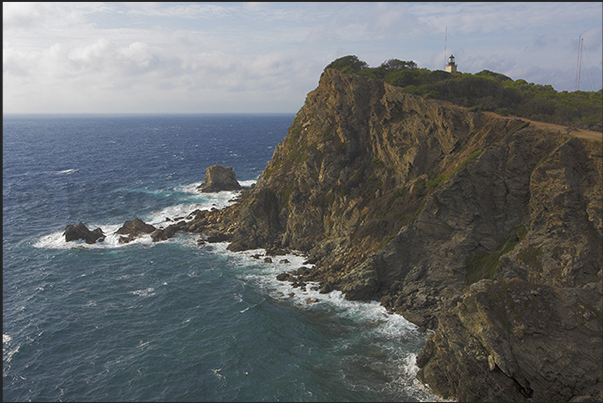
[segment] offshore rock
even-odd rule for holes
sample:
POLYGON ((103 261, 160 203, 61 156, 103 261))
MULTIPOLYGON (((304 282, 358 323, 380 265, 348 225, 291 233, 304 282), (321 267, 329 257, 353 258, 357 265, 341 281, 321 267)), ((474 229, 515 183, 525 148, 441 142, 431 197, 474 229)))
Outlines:
POLYGON ((122 227, 119 228, 114 234, 128 235, 119 238, 119 243, 128 243, 140 236, 142 234, 147 234, 151 233, 157 229, 154 226, 146 223, 142 220, 138 218, 133 219, 135 220, 127 220, 122 227))
POLYGON ((183 220, 170 225, 164 229, 162 228, 156 229, 153 233, 152 231, 151 237, 153 242, 157 242, 166 240, 174 236, 177 232, 185 229, 186 225, 186 221, 183 220))
POLYGON ((76 225, 67 225, 63 234, 66 242, 78 240, 83 240, 89 244, 93 244, 97 242, 104 242, 105 236, 101 228, 98 228, 92 231, 91 231, 81 222, 76 225))
POLYGON ((206 172, 204 178, 204 182, 196 189, 207 193, 212 192, 227 191, 240 190, 241 186, 236 179, 236 175, 232 167, 223 167, 219 165, 214 165, 206 168, 206 172))

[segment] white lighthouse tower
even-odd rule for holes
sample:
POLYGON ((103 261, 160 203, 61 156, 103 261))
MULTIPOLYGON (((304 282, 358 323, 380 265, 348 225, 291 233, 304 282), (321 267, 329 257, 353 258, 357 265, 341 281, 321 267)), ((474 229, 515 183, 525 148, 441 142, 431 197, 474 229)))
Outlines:
POLYGON ((445 70, 450 73, 457 72, 457 66, 455 63, 455 57, 451 54, 449 58, 449 61, 447 66, 446 64, 445 70))

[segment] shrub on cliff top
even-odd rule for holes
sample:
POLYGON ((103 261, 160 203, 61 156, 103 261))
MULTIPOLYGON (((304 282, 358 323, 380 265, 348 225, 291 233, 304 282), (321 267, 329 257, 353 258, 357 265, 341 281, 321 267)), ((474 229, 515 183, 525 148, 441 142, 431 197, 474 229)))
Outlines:
POLYGON ((369 68, 366 62, 359 60, 357 56, 350 55, 337 59, 326 67, 340 70, 345 73, 355 73, 382 80, 392 85, 403 88, 404 92, 422 96, 426 98, 442 99, 463 106, 468 107, 475 111, 491 111, 506 115, 512 115, 551 123, 574 126, 585 129, 603 131, 603 89, 596 92, 577 91, 573 92, 556 92, 551 85, 539 85, 521 80, 513 80, 505 75, 486 70, 474 74, 458 72, 454 74, 439 70, 418 69, 415 62, 392 59, 386 61, 376 68, 369 68))
POLYGON ((368 67, 367 63, 358 59, 358 57, 354 55, 349 55, 337 59, 328 65, 326 68, 331 68, 339 70, 345 73, 357 73, 364 69, 368 67))

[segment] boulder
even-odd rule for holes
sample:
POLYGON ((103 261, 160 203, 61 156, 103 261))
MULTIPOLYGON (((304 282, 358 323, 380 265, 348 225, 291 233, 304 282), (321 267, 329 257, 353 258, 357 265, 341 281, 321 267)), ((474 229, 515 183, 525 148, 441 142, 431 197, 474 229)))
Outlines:
POLYGON ((177 231, 182 231, 185 227, 187 225, 185 221, 180 221, 170 225, 164 229, 158 229, 153 232, 151 236, 153 242, 157 242, 169 239, 175 235, 177 231))
POLYGON ((135 218, 134 220, 127 220, 122 227, 117 230, 114 234, 128 235, 119 237, 119 243, 128 243, 138 237, 142 234, 146 234, 151 233, 157 229, 153 225, 147 224, 139 218, 135 218))
POLYGON ((329 293, 334 290, 333 284, 328 281, 320 282, 319 293, 324 294, 329 293))
POLYGON ((147 224, 139 218, 135 218, 134 220, 127 220, 122 227, 118 229, 115 233, 123 235, 129 235, 131 234, 137 236, 142 233, 150 233, 156 230, 156 229, 153 225, 147 224))
POLYGON ((223 167, 219 165, 214 165, 206 168, 206 173, 204 177, 204 183, 197 187, 197 190, 208 193, 213 192, 225 191, 240 190, 241 186, 236 179, 236 175, 232 167, 223 167))
POLYGON ((66 225, 64 233, 66 243, 67 242, 78 240, 84 240, 86 243, 91 244, 104 241, 105 237, 101 228, 98 228, 92 231, 90 231, 81 221, 76 225, 66 225))
POLYGON ((293 282, 295 279, 290 273, 284 272, 277 275, 276 279, 279 281, 289 281, 293 282))
POLYGON ((210 243, 226 242, 230 240, 230 236, 228 234, 221 232, 217 230, 212 230, 208 232, 207 237, 207 242, 210 243))

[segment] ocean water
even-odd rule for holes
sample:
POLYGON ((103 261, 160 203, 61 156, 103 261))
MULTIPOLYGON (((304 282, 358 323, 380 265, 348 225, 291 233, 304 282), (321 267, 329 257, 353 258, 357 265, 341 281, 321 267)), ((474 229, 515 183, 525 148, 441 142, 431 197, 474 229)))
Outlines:
POLYGON ((3 116, 3 401, 432 401, 436 398, 416 380, 416 357, 427 336, 400 316, 388 314, 378 303, 347 302, 340 293, 320 294, 310 287, 304 292, 276 279, 277 274, 300 267, 305 259, 298 254, 276 258, 272 264, 252 257, 265 251, 227 252, 225 243, 197 246, 197 236, 181 234, 165 242, 153 243, 148 236, 121 246, 113 234, 124 222, 137 217, 156 226, 168 225, 167 219, 186 215, 196 209, 224 208, 237 193, 200 194, 195 190, 209 165, 233 166, 239 181, 248 186, 255 182, 290 126, 294 115, 153 115, 3 116), (104 243, 63 242, 64 226, 82 221, 91 230, 100 226, 108 236, 104 243))

